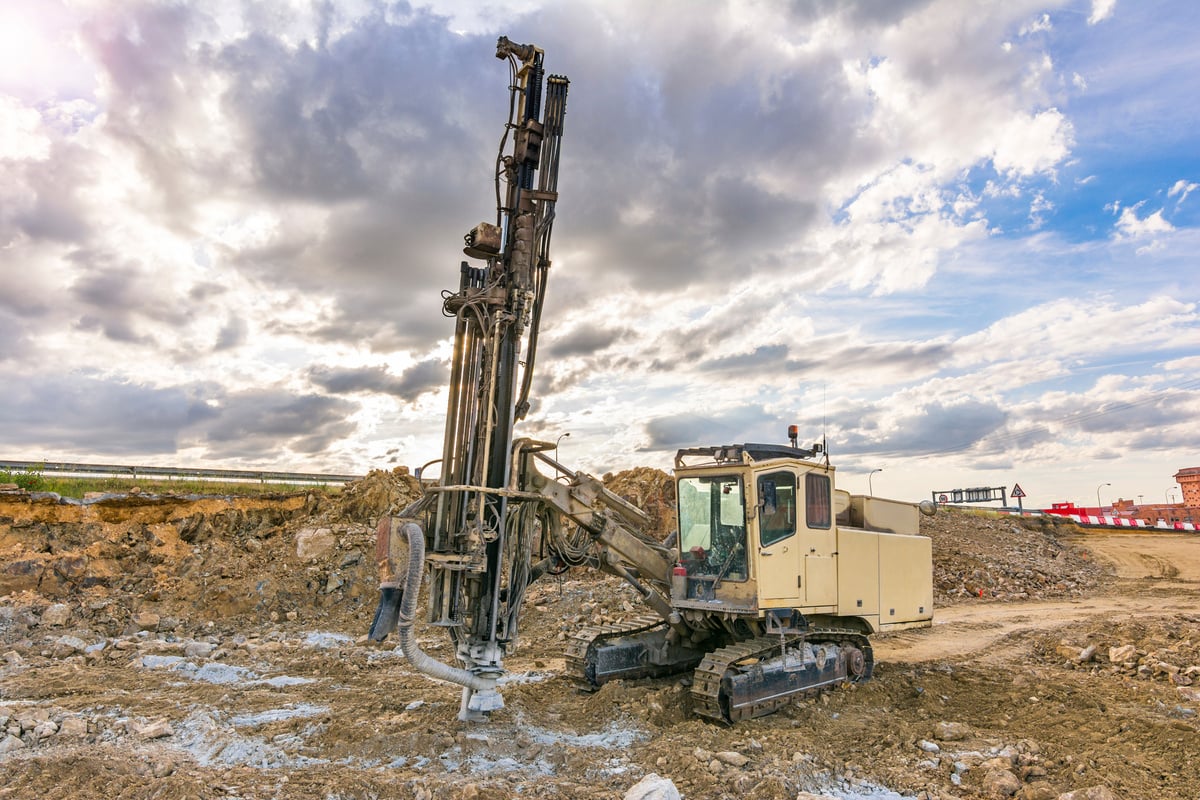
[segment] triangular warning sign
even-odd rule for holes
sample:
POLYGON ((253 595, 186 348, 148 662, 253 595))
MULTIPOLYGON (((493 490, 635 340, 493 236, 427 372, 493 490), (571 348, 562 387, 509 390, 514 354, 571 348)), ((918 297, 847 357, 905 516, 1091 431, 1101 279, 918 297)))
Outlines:
POLYGON ((1010 492, 1010 496, 1014 498, 1024 498, 1026 495, 1022 488, 1018 484, 1014 484, 1012 491, 1010 492))

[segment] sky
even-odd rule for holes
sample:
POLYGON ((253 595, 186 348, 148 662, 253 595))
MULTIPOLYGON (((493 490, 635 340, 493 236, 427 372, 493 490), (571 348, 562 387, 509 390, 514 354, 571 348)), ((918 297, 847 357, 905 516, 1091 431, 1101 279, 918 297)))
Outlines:
POLYGON ((1200 459, 1200 4, 1119 0, 863 0, 859 2, 531 0, 417 2, 4 0, 0 18, 0 458, 359 473, 440 458, 453 321, 441 316, 441 290, 456 288, 463 234, 494 215, 493 161, 507 111, 508 68, 493 56, 497 35, 544 48, 547 71, 570 77, 558 207, 532 410, 516 434, 559 443, 563 463, 596 474, 643 465, 669 470, 680 446, 785 441, 788 424, 799 425, 801 444, 825 440, 841 489, 914 500, 951 488, 1022 486, 1025 507, 1179 499, 1172 475, 1200 459))

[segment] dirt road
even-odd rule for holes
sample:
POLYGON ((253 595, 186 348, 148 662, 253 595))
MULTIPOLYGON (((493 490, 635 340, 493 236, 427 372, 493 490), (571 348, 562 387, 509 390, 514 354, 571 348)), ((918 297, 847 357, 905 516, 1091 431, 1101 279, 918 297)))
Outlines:
POLYGON ((1200 536, 1189 534, 1090 533, 1074 538, 1074 543, 1114 566, 1117 581, 1092 597, 1068 601, 1045 601, 979 605, 963 604, 937 610, 934 627, 879 637, 875 645, 876 658, 884 662, 915 663, 947 658, 962 659, 981 652, 1014 633, 1052 630, 1067 625, 1084 625, 1096 619, 1119 621, 1161 617, 1164 611, 1200 617, 1200 536))
MULTIPOLYGON (((57 576, 75 563, 66 542, 97 553, 119 578, 118 546, 144 550, 154 571, 67 602, 50 603, 25 591, 0 601, 0 732, 0 798, 263 798, 497 800, 512 798, 620 798, 650 772, 667 777, 688 800, 743 798, 794 800, 804 792, 835 798, 1019 798, 1026 800, 1196 797, 1200 781, 1200 690, 1200 536, 1083 534, 1064 544, 1046 532, 1020 534, 986 520, 948 518, 939 526, 984 526, 955 540, 970 569, 939 555, 948 540, 935 537, 935 559, 947 570, 993 590, 938 609, 934 628, 878 638, 876 678, 869 683, 810 696, 774 715, 727 729, 690 717, 687 681, 667 679, 610 684, 594 694, 582 692, 560 673, 563 636, 581 625, 640 613, 630 588, 587 574, 530 587, 520 649, 510 656, 505 708, 484 726, 457 723, 458 689, 420 677, 393 649, 363 642, 371 600, 355 576, 370 527, 328 528, 342 543, 321 560, 295 563, 297 547, 317 547, 327 536, 308 516, 296 520, 220 512, 255 534, 237 534, 228 550, 216 516, 165 527, 140 506, 134 528, 57 529, 43 517, 0 529, 0 543, 26 542, 57 576), (197 583, 186 608, 208 609, 215 598, 242 615, 212 619, 169 605, 171 590, 197 583), (1069 594, 1040 601, 1002 602, 1035 586, 1069 594), (1099 576, 1091 587, 1068 586, 1057 572, 1099 576), (991 560, 969 553, 971 540, 1000 554, 991 560), (106 634, 104 626, 124 618, 130 627, 106 634), (1095 561, 1112 562, 1113 570, 1089 570, 1095 561), (148 592, 162 615, 146 612, 148 592), (290 556, 274 544, 284 536, 290 556)), ((452 656, 440 630, 424 630, 423 647, 445 661, 452 656)))

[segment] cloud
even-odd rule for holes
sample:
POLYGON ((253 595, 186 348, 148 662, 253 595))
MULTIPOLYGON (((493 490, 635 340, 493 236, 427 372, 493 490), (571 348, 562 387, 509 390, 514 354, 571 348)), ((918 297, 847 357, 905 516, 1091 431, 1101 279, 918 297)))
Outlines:
POLYGON ((688 412, 653 418, 644 424, 643 429, 646 439, 642 446, 642 451, 668 451, 686 447, 738 443, 760 440, 774 441, 787 424, 758 405, 744 405, 713 413, 688 412))
POLYGON ((357 426, 350 418, 358 406, 347 401, 316 395, 302 395, 280 389, 259 389, 222 396, 212 418, 202 428, 198 440, 212 458, 263 459, 271 460, 291 453, 303 456, 319 454, 353 433, 357 426))
POLYGON ((1087 21, 1089 25, 1095 25, 1111 16, 1115 8, 1117 0, 1092 0, 1092 9, 1087 21))
POLYGON ((993 161, 998 171, 1014 176, 1025 176, 1049 171, 1066 157, 1074 143, 1073 127, 1060 111, 1053 108, 1013 119, 999 130, 993 161))
POLYGON ((1178 195, 1177 207, 1182 204, 1190 193, 1200 187, 1200 184, 1180 179, 1168 190, 1168 197, 1174 197, 1178 195))
POLYGON ((1144 205, 1144 201, 1133 206, 1128 206, 1119 210, 1119 216, 1114 226, 1117 236, 1121 238, 1142 238, 1170 232, 1176 229, 1164 218, 1162 208, 1143 217, 1139 218, 1137 212, 1144 205))
POLYGON ((234 315, 230 315, 226 323, 220 330, 214 347, 215 351, 221 351, 233 349, 245 343, 248 332, 248 327, 245 321, 234 315))
POLYGON ((319 366, 309 370, 308 377, 313 383, 334 394, 348 394, 368 392, 388 394, 410 402, 415 401, 421 394, 439 389, 445 385, 449 376, 449 369, 443 360, 430 358, 416 363, 398 376, 390 373, 386 367, 341 367, 319 366))
POLYGON ((106 453, 123 457, 168 456, 196 447, 208 458, 242 460, 258 463, 285 463, 293 457, 317 454, 354 432, 356 405, 340 399, 295 393, 283 388, 264 388, 232 393, 212 383, 163 386, 135 383, 88 372, 77 372, 59 376, 46 375, 15 382, 0 410, 0 422, 10 446, 35 453, 106 453))
POLYGON ((565 358, 582 355, 592 355, 631 335, 627 329, 608 328, 599 324, 585 322, 554 339, 547 349, 547 355, 557 358, 565 358))
MULTIPOLYGON (((968 470, 1017 464, 1023 446, 1058 464, 1064 435, 1088 458, 1113 449, 1114 431, 1068 428, 1058 417, 1120 397, 1101 377, 1123 373, 1148 394, 1164 364, 1182 364, 1200 345, 1186 280, 1197 243, 1179 131, 1193 130, 1195 76, 1178 68, 1195 49, 1180 27, 1124 5, 1128 26, 1099 26, 1116 4, 1093 3, 1089 27, 1069 3, 967 5, 951 0, 787 4, 719 2, 702 15, 681 4, 513 4, 460 10, 457 5, 132 2, 59 8, 86 72, 65 82, 57 57, 42 92, 0 96, 0 377, 22 387, 0 414, 13 445, 33 450, 245 461, 330 461, 367 467, 374 458, 426 460, 439 450, 451 322, 441 315, 440 290, 456 287, 463 232, 495 215, 493 169, 508 102, 506 66, 491 57, 496 34, 516 31, 546 49, 548 69, 571 76, 552 273, 534 385, 540 394, 522 432, 572 430, 572 455, 617 467, 701 442, 779 440, 786 421, 817 429, 825 409, 847 461, 915 451, 968 470), (1156 157, 1136 179, 1126 170, 1150 140, 1156 157), (1101 217, 1096 192, 1122 198, 1101 217)), ((1168 408, 1186 417, 1187 397, 1113 414, 1135 425, 1168 408)))
POLYGON ((103 452, 119 455, 173 454, 179 449, 181 435, 192 426, 211 420, 216 414, 205 402, 203 387, 151 387, 81 372, 61 376, 45 375, 12 382, 5 403, 0 405, 0 428, 4 428, 9 446, 39 452, 103 452))

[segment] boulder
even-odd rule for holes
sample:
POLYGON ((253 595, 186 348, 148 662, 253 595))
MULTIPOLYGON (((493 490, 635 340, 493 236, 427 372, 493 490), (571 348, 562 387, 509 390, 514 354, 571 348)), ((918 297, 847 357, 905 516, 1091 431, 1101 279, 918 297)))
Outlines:
POLYGON ((172 736, 174 732, 173 728, 167 720, 162 719, 135 726, 135 733, 140 737, 147 740, 172 736))
POLYGON ((308 528, 298 531, 295 536, 296 552, 298 558, 303 561, 310 561, 315 560, 329 553, 337 543, 333 532, 328 528, 308 528))
POLYGON ((131 621, 138 630, 145 631, 156 631, 160 623, 160 616, 153 612, 145 611, 134 614, 131 621))
POLYGON ((740 753, 733 751, 723 751, 715 754, 715 758, 725 764, 737 767, 743 767, 751 760, 746 756, 740 753))
POLYGON ((956 722, 947 722, 943 721, 938 723, 935 727, 934 738, 944 742, 955 741, 960 741, 969 737, 971 733, 970 729, 966 725, 956 722))
POLYGON ((1109 648, 1109 661, 1114 664, 1123 664, 1136 659, 1137 647, 1131 644, 1109 648))
POLYGON ((69 606, 61 603, 57 603, 50 606, 41 614, 41 624, 48 626, 59 627, 64 626, 70 623, 72 616, 72 612, 69 606))
POLYGON ((983 781, 984 791, 987 796, 999 800, 1011 797, 1021 790, 1022 782, 1011 770, 993 769, 987 772, 983 781))
POLYGON ((626 791, 623 800, 681 800, 681 796, 677 788, 670 779, 662 777, 655 773, 650 773, 626 791))
POLYGON ((1091 787, 1071 791, 1058 795, 1057 800, 1119 800, 1118 796, 1106 786, 1102 785, 1091 787))

